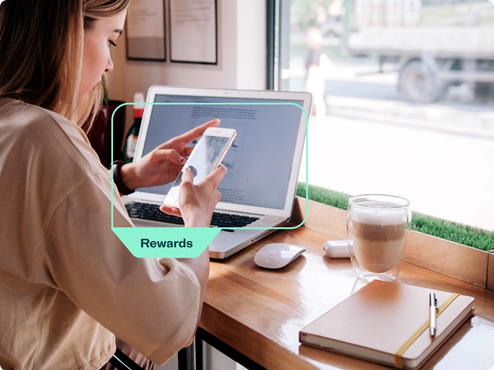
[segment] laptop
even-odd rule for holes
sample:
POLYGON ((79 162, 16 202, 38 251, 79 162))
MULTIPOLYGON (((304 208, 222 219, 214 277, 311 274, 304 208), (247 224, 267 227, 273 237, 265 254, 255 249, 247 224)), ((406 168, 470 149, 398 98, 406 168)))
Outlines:
MULTIPOLYGON (((300 107, 309 113, 311 98, 310 93, 263 91, 250 91, 153 86, 148 90, 147 103, 167 103, 162 105, 146 104, 133 160, 138 160, 162 143, 212 119, 220 118, 220 127, 233 128, 238 132, 235 140, 222 163, 229 171, 217 187, 223 197, 215 209, 211 226, 222 227, 251 227, 263 229, 223 229, 209 246, 211 258, 224 259, 274 231, 267 228, 284 226, 290 219, 298 181, 298 176, 306 134, 306 116, 300 107)), ((182 219, 164 214, 158 210, 173 182, 166 185, 140 189, 125 198, 124 202, 136 227, 175 227, 183 225, 182 219)))

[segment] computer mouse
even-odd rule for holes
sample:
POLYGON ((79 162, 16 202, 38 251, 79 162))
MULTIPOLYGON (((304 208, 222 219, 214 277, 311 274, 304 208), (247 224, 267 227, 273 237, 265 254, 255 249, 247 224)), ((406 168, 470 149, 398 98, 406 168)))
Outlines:
POLYGON ((272 243, 264 246, 257 252, 255 256, 254 261, 258 266, 269 269, 278 269, 282 268, 286 266, 297 258, 307 250, 302 247, 290 244, 284 243, 272 243))

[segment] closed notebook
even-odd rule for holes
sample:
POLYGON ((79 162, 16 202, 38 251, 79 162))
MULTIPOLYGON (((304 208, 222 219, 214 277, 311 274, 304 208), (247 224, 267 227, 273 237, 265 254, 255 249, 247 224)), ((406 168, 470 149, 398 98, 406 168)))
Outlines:
POLYGON ((300 331, 299 339, 302 343, 353 357, 400 368, 411 369, 421 367, 425 362, 473 312, 474 298, 451 293, 433 290, 437 297, 437 331, 435 337, 430 337, 429 326, 429 295, 431 289, 396 283, 373 281, 343 301, 300 331))

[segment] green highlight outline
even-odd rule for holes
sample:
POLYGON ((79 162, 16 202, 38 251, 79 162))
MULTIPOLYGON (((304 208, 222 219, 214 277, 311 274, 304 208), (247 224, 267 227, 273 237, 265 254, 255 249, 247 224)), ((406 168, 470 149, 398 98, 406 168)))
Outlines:
MULTIPOLYGON (((308 115, 304 108, 298 104, 285 102, 261 103, 199 103, 193 102, 188 103, 152 102, 132 102, 120 104, 113 112, 111 119, 111 163, 114 163, 114 143, 113 139, 114 133, 114 126, 113 124, 116 111, 122 107, 128 105, 291 105, 299 107, 305 115, 306 119, 305 148, 306 147, 306 184, 305 188, 306 210, 305 217, 299 225, 288 227, 224 227, 220 228, 202 227, 193 228, 196 229, 204 229, 209 230, 213 229, 222 230, 237 230, 241 229, 252 230, 291 230, 296 229, 303 225, 307 219, 308 215, 308 151, 308 134, 309 120, 308 115)), ((112 184, 111 189, 111 229, 129 229, 125 227, 113 227, 114 213, 114 187, 112 184)), ((133 227, 132 229, 140 230, 149 229, 157 229, 154 227, 133 227)), ((185 227, 179 226, 171 228, 176 230, 181 228, 186 229, 185 227)), ((114 182, 113 175, 113 171, 110 170, 112 182, 114 182)))

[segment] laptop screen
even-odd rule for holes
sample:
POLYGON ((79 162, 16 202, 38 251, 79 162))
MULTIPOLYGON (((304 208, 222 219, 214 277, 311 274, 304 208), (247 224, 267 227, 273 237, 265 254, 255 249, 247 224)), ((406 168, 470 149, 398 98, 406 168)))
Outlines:
MULTIPOLYGON (((283 209, 285 204, 302 114, 303 101, 193 96, 156 94, 154 103, 183 103, 181 104, 153 105, 143 149, 143 157, 155 148, 168 140, 208 121, 217 118, 221 120, 220 127, 236 129, 237 133, 236 139, 222 162, 228 171, 218 188, 222 196, 221 202, 240 205, 283 209), (301 106, 289 105, 285 103, 293 103, 301 106)), ((140 192, 166 195, 172 183, 161 186, 139 189, 140 192)))

